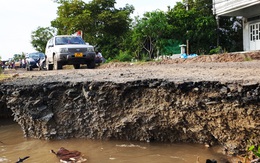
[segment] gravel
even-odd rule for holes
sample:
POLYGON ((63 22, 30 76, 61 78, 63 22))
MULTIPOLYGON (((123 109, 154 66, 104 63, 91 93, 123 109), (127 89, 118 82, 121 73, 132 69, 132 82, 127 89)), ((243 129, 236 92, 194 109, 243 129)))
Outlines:
POLYGON ((75 82, 98 81, 108 81, 112 82, 121 83, 132 81, 150 79, 162 79, 172 81, 179 83, 184 82, 211 81, 218 81, 226 83, 233 82, 237 82, 243 84, 252 84, 260 82, 260 60, 253 60, 255 61, 239 62, 213 62, 183 63, 179 64, 175 63, 163 63, 165 64, 155 62, 148 64, 125 63, 121 64, 116 63, 114 64, 106 64, 96 68, 97 69, 68 69, 48 71, 40 71, 34 70, 29 72, 21 69, 15 71, 5 70, 5 73, 12 73, 14 74, 12 79, 5 82, 5 84, 24 85, 30 85, 57 82, 75 82))

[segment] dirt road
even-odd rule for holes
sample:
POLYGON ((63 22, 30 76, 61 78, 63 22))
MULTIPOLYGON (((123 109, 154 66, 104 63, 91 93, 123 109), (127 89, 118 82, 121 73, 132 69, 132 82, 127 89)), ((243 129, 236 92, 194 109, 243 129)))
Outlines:
POLYGON ((128 66, 120 67, 92 69, 80 69, 76 70, 72 69, 68 70, 48 71, 33 71, 29 72, 23 71, 18 71, 16 76, 17 80, 12 80, 12 83, 23 84, 38 84, 44 81, 49 82, 64 81, 62 82, 71 81, 101 81, 124 82, 136 80, 153 79, 166 79, 171 81, 180 82, 212 81, 231 82, 238 82, 244 84, 251 83, 249 84, 260 82, 260 61, 251 61, 249 62, 239 62, 217 63, 201 63, 179 64, 171 64, 149 65, 136 65, 129 63, 128 66))
MULTIPOLYGON (((48 71, 39 71, 35 70, 29 72, 21 70, 13 71, 12 72, 17 80, 8 81, 14 84, 38 84, 42 82, 75 81, 75 82, 88 81, 110 81, 118 83, 136 80, 153 79, 163 79, 176 82, 185 82, 208 81, 233 82, 238 82, 244 84, 260 83, 260 60, 258 60, 260 56, 257 51, 256 53, 225 54, 221 55, 204 56, 188 59, 169 59, 156 62, 142 63, 111 63, 102 65, 94 69, 68 69, 48 71)), ((8 73, 8 69, 7 71, 4 73, 8 73)))

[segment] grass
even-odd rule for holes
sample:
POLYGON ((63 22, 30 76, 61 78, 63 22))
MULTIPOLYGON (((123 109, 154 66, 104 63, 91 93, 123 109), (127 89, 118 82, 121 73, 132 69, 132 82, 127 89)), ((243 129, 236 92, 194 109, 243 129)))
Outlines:
POLYGON ((252 61, 253 60, 250 56, 246 56, 245 59, 245 61, 252 61))
POLYGON ((0 81, 11 78, 12 76, 9 74, 0 74, 0 81))

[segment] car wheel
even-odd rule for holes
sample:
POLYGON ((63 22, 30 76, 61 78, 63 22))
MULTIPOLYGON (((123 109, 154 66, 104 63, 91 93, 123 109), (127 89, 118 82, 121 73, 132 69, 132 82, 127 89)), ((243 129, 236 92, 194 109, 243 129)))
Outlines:
POLYGON ((74 69, 79 69, 80 68, 80 64, 74 64, 73 67, 74 65, 74 69))
POLYGON ((40 70, 46 70, 46 61, 45 61, 43 62, 42 63, 40 67, 40 70))
POLYGON ((95 67, 95 60, 91 61, 90 60, 87 64, 87 68, 92 69, 96 68, 95 67))
POLYGON ((28 72, 29 70, 29 65, 30 64, 26 63, 25 67, 28 72))
POLYGON ((28 64, 27 63, 26 70, 28 71, 32 71, 32 67, 28 64))
POLYGON ((54 65, 54 69, 57 70, 62 69, 62 64, 61 63, 57 61, 57 57, 55 55, 53 59, 54 65))

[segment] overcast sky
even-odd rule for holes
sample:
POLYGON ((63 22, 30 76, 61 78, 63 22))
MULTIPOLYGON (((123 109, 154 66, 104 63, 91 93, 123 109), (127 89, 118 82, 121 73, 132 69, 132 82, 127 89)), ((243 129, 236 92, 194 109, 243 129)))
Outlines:
MULTIPOLYGON (((50 22, 56 18, 56 13, 58 5, 51 0, 0 0, 0 19, 1 23, 0 28, 0 55, 4 61, 9 58, 12 58, 14 54, 29 53, 35 51, 31 45, 31 32, 37 29, 38 26, 45 27, 50 27, 50 22)), ((135 7, 135 15, 143 15, 144 12, 151 11, 158 9, 166 11, 168 6, 174 7, 175 3, 182 0, 117 0, 116 8, 123 7, 128 3, 135 7)), ((85 0, 86 3, 90 0, 85 0)))

